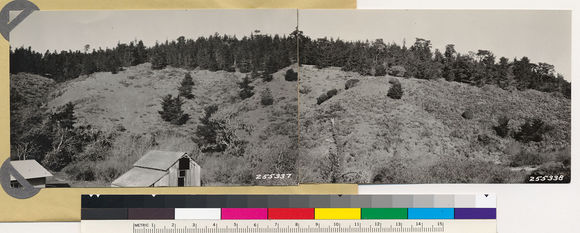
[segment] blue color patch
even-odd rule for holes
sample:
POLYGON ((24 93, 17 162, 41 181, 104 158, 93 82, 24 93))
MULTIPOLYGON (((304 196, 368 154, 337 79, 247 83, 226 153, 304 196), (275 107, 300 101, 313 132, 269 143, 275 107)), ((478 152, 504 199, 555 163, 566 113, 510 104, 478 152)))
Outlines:
POLYGON ((454 219, 454 209, 452 208, 409 208, 408 211, 408 219, 454 219))

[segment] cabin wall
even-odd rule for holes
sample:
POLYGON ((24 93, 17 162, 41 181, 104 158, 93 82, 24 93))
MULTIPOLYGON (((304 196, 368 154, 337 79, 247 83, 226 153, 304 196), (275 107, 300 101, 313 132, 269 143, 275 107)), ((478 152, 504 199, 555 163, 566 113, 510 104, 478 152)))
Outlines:
POLYGON ((180 163, 174 163, 169 169, 169 186, 176 187, 177 187, 178 183, 177 178, 178 180, 178 164, 180 163))
POLYGON ((187 172, 189 173, 186 180, 186 186, 201 186, 201 168, 198 164, 191 160, 190 161, 190 170, 187 172))
POLYGON ((163 176, 160 180, 153 184, 154 187, 165 187, 170 186, 169 183, 169 174, 167 174, 163 176))
POLYGON ((29 179, 27 180, 33 187, 38 188, 45 188, 46 184, 46 177, 41 177, 43 178, 39 178, 29 179))

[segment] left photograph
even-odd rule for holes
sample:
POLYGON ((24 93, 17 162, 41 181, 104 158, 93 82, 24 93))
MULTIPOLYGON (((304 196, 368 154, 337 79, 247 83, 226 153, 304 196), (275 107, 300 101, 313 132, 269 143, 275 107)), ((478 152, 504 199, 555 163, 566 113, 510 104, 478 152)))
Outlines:
MULTIPOLYGON (((11 164, 34 187, 149 187, 270 185, 297 185, 296 163, 298 155, 297 58, 297 10, 141 10, 137 11, 35 11, 10 32, 10 116, 11 164)), ((21 185, 14 179, 12 186, 21 185)))

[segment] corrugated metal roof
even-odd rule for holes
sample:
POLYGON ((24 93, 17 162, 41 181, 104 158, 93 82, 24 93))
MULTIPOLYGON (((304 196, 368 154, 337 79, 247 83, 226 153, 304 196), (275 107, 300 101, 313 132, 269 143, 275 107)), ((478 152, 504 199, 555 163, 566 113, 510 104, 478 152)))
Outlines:
POLYGON ((183 156, 187 153, 183 152, 162 151, 152 150, 147 153, 137 161, 134 165, 135 167, 150 168, 160 170, 167 170, 174 164, 183 156))
POLYGON ((167 172, 157 170, 137 167, 134 167, 112 182, 112 186, 125 187, 147 187, 151 186, 156 182, 162 178, 167 172))
MULTIPOLYGON (((47 177, 52 177, 53 175, 35 160, 16 160, 14 161, 10 161, 11 164, 15 169, 20 174, 26 179, 38 178, 47 177)), ((15 177, 11 176, 11 181, 17 180, 15 178, 15 177)))

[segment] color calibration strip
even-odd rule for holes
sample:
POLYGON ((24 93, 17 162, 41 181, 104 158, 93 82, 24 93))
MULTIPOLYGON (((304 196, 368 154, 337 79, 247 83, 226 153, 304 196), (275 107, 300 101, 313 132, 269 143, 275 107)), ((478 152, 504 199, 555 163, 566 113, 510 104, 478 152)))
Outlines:
POLYGON ((128 219, 141 220, 147 219, 164 220, 263 220, 269 219, 288 220, 343 220, 372 219, 496 219, 496 208, 82 208, 81 220, 124 220, 128 219))
POLYGON ((154 195, 82 195, 81 220, 161 219, 187 220, 256 220, 275 219, 314 220, 341 219, 345 220, 368 219, 496 219, 495 195, 483 194, 479 195, 154 195))

